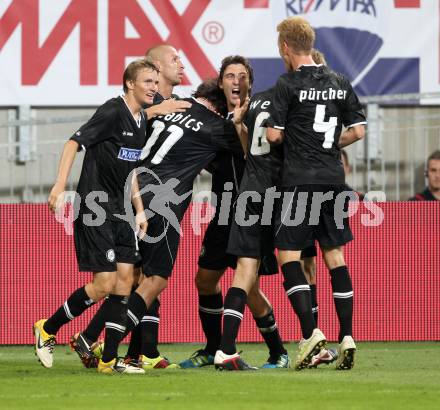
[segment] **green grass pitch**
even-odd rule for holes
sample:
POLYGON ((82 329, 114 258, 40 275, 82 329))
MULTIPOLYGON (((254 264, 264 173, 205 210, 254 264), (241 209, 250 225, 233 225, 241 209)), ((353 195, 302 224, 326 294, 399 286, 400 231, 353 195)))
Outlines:
MULTIPOLYGON (((260 370, 253 372, 220 372, 211 367, 193 370, 153 370, 144 375, 98 375, 95 369, 84 369, 77 358, 66 346, 56 346, 54 368, 45 370, 37 361, 32 347, 0 346, 0 409, 126 409, 201 409, 205 410, 216 409, 311 409, 315 410, 336 409, 440 409, 440 344, 433 342, 409 343, 389 343, 359 343, 355 366, 351 371, 335 371, 332 365, 298 372, 291 369, 271 370, 260 370)), ((241 344, 238 348, 243 350, 242 357, 253 365, 261 365, 267 357, 265 346, 258 344, 241 344)), ((161 345, 161 352, 174 361, 179 361, 189 356, 198 346, 187 344, 161 345)), ((292 357, 297 345, 289 344, 288 349, 292 357)), ((122 354, 126 347, 121 347, 122 354)))

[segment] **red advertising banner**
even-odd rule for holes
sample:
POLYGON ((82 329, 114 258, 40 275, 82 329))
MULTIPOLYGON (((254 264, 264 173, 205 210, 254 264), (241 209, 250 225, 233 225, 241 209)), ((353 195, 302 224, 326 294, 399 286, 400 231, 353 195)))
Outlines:
MULTIPOLYGON (((383 222, 377 226, 364 226, 366 221, 373 213, 362 203, 358 211, 350 220, 355 239, 345 249, 346 260, 352 276, 355 296, 354 336, 357 341, 395 341, 440 340, 440 202, 403 202, 377 204, 383 212, 383 222)), ((0 209, 0 344, 33 344, 32 325, 36 320, 50 316, 65 300, 73 290, 85 284, 92 276, 87 273, 78 273, 72 236, 66 234, 63 225, 58 223, 45 205, 13 205, 1 204, 0 209)), ((181 246, 173 275, 161 300, 160 342, 202 342, 203 336, 198 319, 197 293, 194 284, 198 255, 202 238, 193 231, 194 222, 201 222, 192 205, 183 220, 181 246)), ((283 291, 281 275, 261 278, 262 287, 271 301, 283 339, 296 340, 300 339, 299 324, 283 291)), ((331 341, 336 339, 338 327, 332 299, 329 275, 318 254, 317 276, 319 309, 319 326, 331 341)), ((84 328, 97 307, 94 306, 81 317, 66 325, 58 334, 58 343, 66 343, 71 334, 84 328)), ((239 337, 240 341, 262 341, 248 310, 239 337)), ((223 281, 224 292, 232 279, 229 271, 223 281)))

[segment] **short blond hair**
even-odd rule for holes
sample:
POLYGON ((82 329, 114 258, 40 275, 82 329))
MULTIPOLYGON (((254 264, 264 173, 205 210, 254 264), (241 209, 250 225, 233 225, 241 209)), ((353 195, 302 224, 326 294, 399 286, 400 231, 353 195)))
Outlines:
POLYGON ((308 21, 301 17, 289 17, 278 24, 277 29, 279 33, 279 44, 285 42, 292 51, 299 54, 310 54, 313 48, 315 40, 315 33, 308 21))
POLYGON ((328 65, 327 64, 323 53, 316 49, 312 49, 311 54, 312 58, 316 64, 328 65))

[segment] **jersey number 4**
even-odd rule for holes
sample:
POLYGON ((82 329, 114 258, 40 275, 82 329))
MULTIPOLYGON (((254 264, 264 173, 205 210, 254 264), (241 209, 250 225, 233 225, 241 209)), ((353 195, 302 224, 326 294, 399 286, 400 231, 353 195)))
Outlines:
MULTIPOLYGON (((183 129, 175 125, 170 125, 166 131, 170 133, 153 157, 151 161, 152 164, 157 164, 161 163, 164 157, 168 152, 177 142, 183 135, 184 132, 183 129)), ((147 158, 150 153, 153 146, 155 144, 163 130, 165 129, 165 125, 163 122, 155 120, 152 125, 153 131, 145 146, 142 151, 141 160, 147 158)))
POLYGON ((325 133, 324 140, 323 145, 322 143, 323 148, 328 149, 332 147, 334 140, 335 131, 337 124, 337 117, 330 117, 327 122, 324 121, 325 115, 326 106, 319 103, 316 107, 316 110, 313 127, 314 132, 325 133))

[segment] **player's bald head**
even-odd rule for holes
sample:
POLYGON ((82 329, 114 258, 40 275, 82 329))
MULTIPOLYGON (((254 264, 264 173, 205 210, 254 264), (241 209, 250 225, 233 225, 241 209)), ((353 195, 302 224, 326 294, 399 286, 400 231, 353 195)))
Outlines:
POLYGON ((167 53, 171 51, 174 51, 175 49, 172 45, 163 43, 164 44, 159 44, 152 47, 146 51, 145 56, 150 58, 154 61, 157 61, 163 59, 163 56, 167 53))

